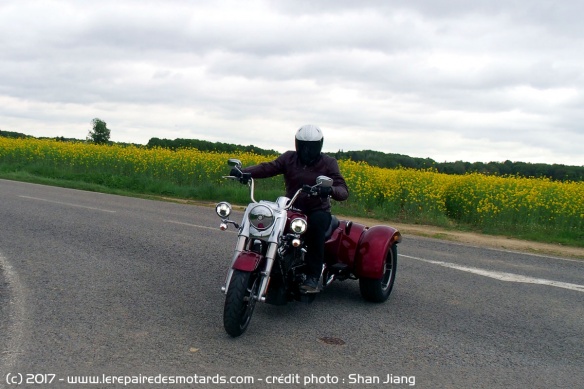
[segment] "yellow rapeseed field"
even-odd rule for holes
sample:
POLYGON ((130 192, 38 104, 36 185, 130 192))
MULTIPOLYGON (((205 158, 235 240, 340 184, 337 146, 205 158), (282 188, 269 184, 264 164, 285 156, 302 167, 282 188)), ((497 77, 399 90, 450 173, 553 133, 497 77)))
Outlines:
MULTIPOLYGON (((512 177, 488 176, 480 174, 448 175, 429 170, 397 169, 383 169, 352 161, 339 161, 339 166, 348 184, 351 194, 348 206, 378 215, 418 221, 446 218, 479 226, 489 225, 502 228, 516 225, 537 226, 570 231, 581 234, 584 229, 584 182, 560 182, 543 179, 512 177)), ((228 172, 227 159, 233 157, 241 159, 245 166, 267 161, 273 158, 247 153, 235 155, 186 149, 175 151, 158 148, 151 149, 133 146, 103 146, 81 142, 60 142, 52 140, 0 138, 0 166, 22 167, 35 165, 64 171, 82 176, 95 175, 146 177, 183 186, 211 185, 215 186, 230 185, 220 178, 228 172)))
MULTIPOLYGON (((115 175, 143 175, 157 179, 170 181, 182 185, 193 185, 204 182, 220 182, 221 175, 226 174, 226 162, 230 155, 220 153, 204 152, 193 149, 182 149, 175 151, 159 148, 150 149, 134 146, 102 145, 80 142, 61 142, 43 139, 16 139, 0 137, 0 162, 8 163, 29 164, 37 163, 47 167, 54 167, 80 173, 103 173, 115 175)), ((238 156, 248 164, 257 163, 266 159, 253 154, 238 156)))

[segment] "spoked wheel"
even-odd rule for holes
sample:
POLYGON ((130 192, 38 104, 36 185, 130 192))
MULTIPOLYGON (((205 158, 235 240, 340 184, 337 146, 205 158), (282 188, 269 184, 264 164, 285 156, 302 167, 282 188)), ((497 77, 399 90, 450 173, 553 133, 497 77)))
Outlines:
POLYGON ((260 278, 258 273, 247 272, 238 270, 234 270, 226 297, 224 308, 224 327, 226 331, 230 336, 235 337, 239 336, 244 333, 248 326, 255 308, 256 298, 259 288, 260 282, 260 278))
POLYGON ((397 267, 397 246, 395 243, 388 252, 384 265, 384 271, 383 276, 379 279, 373 279, 363 278, 359 279, 360 292, 364 299, 373 302, 383 302, 387 300, 392 290, 395 279, 397 267))

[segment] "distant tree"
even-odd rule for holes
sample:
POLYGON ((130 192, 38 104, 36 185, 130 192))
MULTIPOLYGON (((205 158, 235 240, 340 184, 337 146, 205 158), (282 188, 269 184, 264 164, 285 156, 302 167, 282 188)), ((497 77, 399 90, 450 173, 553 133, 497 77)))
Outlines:
POLYGON ((507 159, 504 163, 499 165, 500 174, 505 175, 510 175, 514 174, 514 164, 512 161, 508 160, 507 159))
POLYGON ((466 172, 466 165, 464 161, 458 160, 459 161, 455 161, 453 165, 452 164, 453 169, 452 173, 458 175, 464 175, 466 172))
POLYGON ((92 130, 90 130, 88 136, 88 140, 93 142, 97 144, 108 144, 110 137, 110 131, 107 127, 105 122, 98 118, 94 118, 92 121, 92 130))

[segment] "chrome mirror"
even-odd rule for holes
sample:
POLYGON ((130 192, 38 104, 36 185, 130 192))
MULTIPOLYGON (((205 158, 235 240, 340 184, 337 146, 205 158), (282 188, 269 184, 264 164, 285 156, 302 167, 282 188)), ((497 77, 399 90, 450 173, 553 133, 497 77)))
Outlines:
POLYGON ((235 168, 241 169, 242 165, 241 161, 238 159, 229 159, 228 161, 228 165, 232 167, 237 167, 235 168))
POLYGON ((318 185, 322 187, 332 187, 333 183, 333 180, 330 178, 326 176, 318 176, 316 180, 317 185, 318 185))

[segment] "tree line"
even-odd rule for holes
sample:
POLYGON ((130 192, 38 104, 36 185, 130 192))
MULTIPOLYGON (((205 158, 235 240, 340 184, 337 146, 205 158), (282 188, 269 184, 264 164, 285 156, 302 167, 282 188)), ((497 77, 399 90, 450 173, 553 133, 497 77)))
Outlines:
POLYGON ((32 136, 28 136, 28 135, 16 132, 6 131, 0 130, 0 136, 10 138, 29 138, 32 136))
POLYGON ((233 153, 240 152, 250 152, 259 155, 277 155, 278 151, 264 149, 251 145, 247 146, 231 144, 219 142, 213 142, 195 139, 186 139, 178 138, 173 140, 156 138, 151 138, 147 144, 147 148, 160 147, 175 150, 182 148, 194 148, 201 151, 233 153))
POLYGON ((394 168, 401 167, 417 169, 434 169, 440 173, 462 175, 468 173, 476 173, 496 175, 516 175, 524 177, 548 178, 559 181, 584 181, 584 166, 574 166, 559 164, 529 163, 523 162, 513 162, 509 160, 502 162, 476 162, 472 163, 463 161, 447 162, 437 162, 429 158, 417 158, 399 154, 394 154, 368 150, 340 152, 328 153, 338 159, 350 159, 354 161, 362 161, 374 166, 386 168, 394 168))

